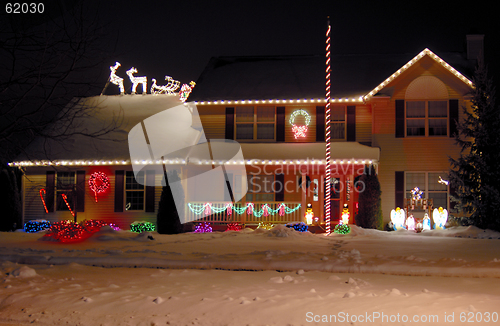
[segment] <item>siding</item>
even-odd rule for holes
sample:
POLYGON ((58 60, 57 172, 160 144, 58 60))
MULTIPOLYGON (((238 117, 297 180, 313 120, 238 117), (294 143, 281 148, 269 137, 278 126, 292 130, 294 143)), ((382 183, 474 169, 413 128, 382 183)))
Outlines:
POLYGON ((371 106, 367 105, 357 105, 356 108, 356 141, 362 143, 372 143, 372 110, 371 106))
POLYGON ((207 139, 225 139, 225 119, 226 121, 225 113, 225 106, 218 106, 210 105, 204 106, 198 105, 198 110, 201 122, 205 131, 205 135, 207 139))

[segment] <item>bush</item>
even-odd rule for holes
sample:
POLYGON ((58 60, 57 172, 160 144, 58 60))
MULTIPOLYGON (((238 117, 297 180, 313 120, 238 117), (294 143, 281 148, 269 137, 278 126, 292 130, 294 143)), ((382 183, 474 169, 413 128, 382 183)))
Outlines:
POLYGON ((364 173, 360 178, 358 182, 364 185, 364 190, 360 192, 358 201, 359 203, 359 210, 355 218, 356 225, 365 228, 379 229, 382 230, 383 224, 383 217, 381 205, 381 187, 373 165, 366 167, 364 173))

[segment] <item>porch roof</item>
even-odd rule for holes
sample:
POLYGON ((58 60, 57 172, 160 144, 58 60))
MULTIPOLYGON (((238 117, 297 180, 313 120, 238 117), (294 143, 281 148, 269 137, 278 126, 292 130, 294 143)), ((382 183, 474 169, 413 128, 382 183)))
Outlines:
MULTIPOLYGON (((242 143, 241 145, 243 154, 246 160, 270 161, 284 161, 282 160, 293 161, 320 161, 325 163, 325 143, 242 143)), ((331 142, 331 160, 335 161, 366 161, 367 164, 369 161, 378 162, 380 157, 380 149, 364 145, 357 142, 331 142)))

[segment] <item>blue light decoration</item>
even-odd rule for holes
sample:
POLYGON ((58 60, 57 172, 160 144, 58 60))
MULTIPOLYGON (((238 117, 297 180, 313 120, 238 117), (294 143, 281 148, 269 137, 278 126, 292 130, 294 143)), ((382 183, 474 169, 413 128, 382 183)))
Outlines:
POLYGON ((212 232, 212 228, 210 223, 206 222, 204 222, 197 224, 195 227, 194 233, 208 233, 212 232))
POLYGON ((296 231, 303 232, 307 232, 308 230, 308 225, 303 222, 299 222, 301 223, 289 223, 285 225, 288 228, 292 228, 296 230, 296 231))
POLYGON ((31 220, 33 221, 29 221, 24 224, 24 231, 27 233, 34 233, 42 231, 50 228, 51 227, 51 223, 49 221, 45 220, 31 220))
POLYGON ((140 233, 145 232, 152 232, 156 231, 156 225, 150 222, 144 221, 134 221, 130 226, 131 231, 134 232, 140 233))

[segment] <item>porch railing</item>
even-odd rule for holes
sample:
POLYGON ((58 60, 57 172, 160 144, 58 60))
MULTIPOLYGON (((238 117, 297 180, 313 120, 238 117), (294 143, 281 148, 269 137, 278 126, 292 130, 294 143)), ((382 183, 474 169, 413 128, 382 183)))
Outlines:
POLYGON ((203 222, 203 221, 215 223, 232 223, 237 222, 241 224, 257 224, 261 222, 269 222, 275 224, 282 224, 290 222, 299 222, 304 220, 301 215, 300 202, 276 202, 235 203, 233 207, 226 202, 214 202, 210 203, 196 202, 190 202, 186 204, 185 212, 187 222, 203 222), (210 212, 210 216, 205 214, 210 212))

